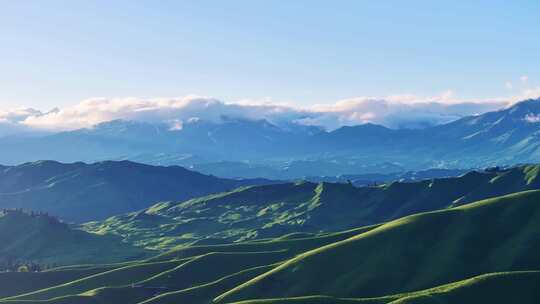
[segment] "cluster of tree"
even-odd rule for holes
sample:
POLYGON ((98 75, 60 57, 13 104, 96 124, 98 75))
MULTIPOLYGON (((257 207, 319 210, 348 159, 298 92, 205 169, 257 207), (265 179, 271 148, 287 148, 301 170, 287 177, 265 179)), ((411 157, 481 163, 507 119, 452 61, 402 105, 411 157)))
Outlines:
POLYGON ((4 258, 0 263, 0 271, 3 272, 40 272, 49 269, 56 267, 54 266, 56 265, 42 264, 31 261, 23 261, 17 260, 10 258, 4 258))
POLYGON ((50 223, 56 223, 54 224, 62 223, 62 221, 58 218, 54 216, 48 214, 48 212, 36 211, 28 211, 24 210, 21 208, 4 208, 0 210, 0 215, 16 214, 29 216, 35 218, 43 218, 47 219, 50 223))

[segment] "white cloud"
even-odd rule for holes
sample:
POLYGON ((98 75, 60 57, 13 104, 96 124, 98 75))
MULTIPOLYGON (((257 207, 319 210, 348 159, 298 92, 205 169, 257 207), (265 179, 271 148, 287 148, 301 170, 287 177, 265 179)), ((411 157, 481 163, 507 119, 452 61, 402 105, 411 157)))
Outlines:
POLYGON ((211 97, 191 96, 184 97, 164 99, 117 98, 113 99, 103 98, 94 98, 83 101, 75 105, 47 113, 28 116, 20 123, 33 128, 56 130, 70 130, 89 127, 102 122, 118 119, 152 122, 169 122, 175 130, 181 128, 183 121, 196 117, 210 121, 219 122, 225 117, 229 117, 249 119, 266 119, 277 121, 291 117, 296 118, 302 111, 291 107, 272 104, 249 104, 245 102, 241 104, 227 103, 211 97))
POLYGON ((1 111, 0 109, 0 121, 6 122, 15 123, 23 121, 27 118, 33 116, 37 116, 43 114, 39 111, 34 109, 28 108, 19 108, 8 111, 1 111))
POLYGON ((309 125, 317 125, 332 129, 347 125, 355 125, 365 123, 374 123, 393 128, 407 127, 414 128, 449 122, 464 116, 478 114, 502 108, 521 100, 540 97, 540 87, 522 91, 519 95, 505 98, 497 98, 481 100, 468 100, 460 99, 450 90, 435 96, 422 97, 411 94, 394 95, 383 97, 358 97, 341 100, 333 103, 319 104, 307 107, 300 107, 290 103, 275 102, 270 98, 255 100, 242 100, 230 103, 212 97, 196 96, 189 96, 174 98, 91 98, 74 105, 44 113, 33 109, 17 109, 10 111, 0 111, 0 129, 13 131, 24 129, 57 131, 87 128, 99 123, 119 119, 156 123, 160 122, 169 123, 172 130, 181 130, 188 120, 199 119, 220 122, 224 117, 247 119, 266 119, 278 125, 293 122, 309 125))
POLYGON ((512 104, 521 101, 529 99, 536 99, 540 98, 540 87, 535 87, 537 88, 528 88, 524 90, 518 95, 513 96, 509 98, 509 100, 512 104))
POLYGON ((361 97, 351 98, 327 104, 320 104, 309 107, 300 107, 285 103, 277 103, 268 98, 260 100, 243 100, 232 103, 227 103, 215 98, 198 96, 189 96, 174 98, 143 99, 139 98, 91 98, 72 106, 44 113, 29 109, 1 113, 0 118, 19 125, 42 130, 70 130, 89 127, 102 122, 118 119, 152 122, 165 122, 171 124, 171 129, 180 130, 186 121, 195 118, 217 122, 223 121, 223 117, 249 119, 266 119, 277 124, 295 122, 310 125, 318 125, 333 129, 346 125, 355 125, 369 122, 384 125, 392 128, 407 127, 420 127, 448 122, 464 116, 477 114, 503 107, 509 103, 499 99, 478 101, 468 101, 455 98, 452 91, 447 91, 437 96, 421 97, 410 94, 388 96, 383 98, 369 97, 361 97))
POLYGON ((468 101, 455 99, 450 90, 438 96, 422 98, 410 95, 389 96, 385 98, 365 97, 353 98, 339 101, 333 104, 319 105, 313 106, 311 110, 320 115, 303 120, 304 123, 325 126, 332 129, 345 125, 354 125, 371 122, 393 128, 415 128, 444 123, 458 119, 464 116, 477 114, 498 109, 507 105, 509 103, 499 100, 487 101, 468 101))
POLYGON ((508 81, 505 83, 505 88, 510 90, 513 89, 513 85, 512 82, 508 81))
POLYGON ((530 78, 526 75, 524 75, 520 77, 521 82, 523 83, 527 83, 529 79, 530 78))

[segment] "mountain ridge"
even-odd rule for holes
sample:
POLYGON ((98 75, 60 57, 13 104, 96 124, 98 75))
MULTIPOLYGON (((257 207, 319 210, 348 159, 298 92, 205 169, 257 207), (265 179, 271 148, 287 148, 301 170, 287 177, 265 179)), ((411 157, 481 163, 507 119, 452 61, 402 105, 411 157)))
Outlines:
POLYGON ((36 211, 44 211, 70 221, 85 221, 98 219, 144 208, 159 201, 185 199, 217 192, 227 191, 241 186, 271 183, 271 181, 260 179, 242 180, 224 179, 191 171, 179 166, 162 167, 136 163, 129 161, 107 161, 88 164, 80 162, 66 164, 55 161, 39 161, 16 166, 4 167, 0 170, 0 208, 21 208, 36 211))
POLYGON ((460 169, 514 164, 540 161, 540 99, 528 99, 507 108, 474 116, 465 117, 449 123, 421 129, 392 129, 372 124, 344 127, 331 131, 324 131, 319 128, 292 124, 280 127, 265 120, 225 119, 220 123, 196 120, 184 123, 181 128, 175 129, 165 124, 155 124, 117 120, 100 124, 92 128, 22 139, 16 137, 0 138, 0 143, 5 148, 0 153, 0 163, 10 164, 42 159, 56 159, 62 161, 95 161, 109 159, 130 159, 152 164, 175 164, 187 166, 209 164, 208 172, 213 173, 210 164, 224 161, 241 162, 269 166, 286 172, 289 163, 304 161, 315 161, 325 165, 329 170, 314 174, 306 169, 295 173, 296 177, 312 175, 334 175, 372 173, 364 171, 363 166, 390 163, 402 167, 404 171, 431 168, 445 168, 460 169), (347 166, 354 168, 348 171, 347 166), (328 164, 336 164, 333 168, 328 164))
POLYGON ((298 182, 242 187, 229 192, 218 193, 185 201, 176 201, 162 202, 140 211, 111 217, 105 220, 86 223, 83 227, 91 232, 103 234, 111 233, 120 236, 127 242, 144 248, 162 250, 176 246, 189 246, 194 243, 207 240, 218 240, 222 243, 238 242, 277 237, 291 233, 327 233, 389 221, 411 214, 459 206, 475 201, 521 191, 540 189, 540 165, 524 165, 506 169, 491 169, 483 171, 472 171, 457 177, 436 178, 409 182, 396 181, 382 184, 360 187, 356 187, 349 183, 309 182, 298 182))

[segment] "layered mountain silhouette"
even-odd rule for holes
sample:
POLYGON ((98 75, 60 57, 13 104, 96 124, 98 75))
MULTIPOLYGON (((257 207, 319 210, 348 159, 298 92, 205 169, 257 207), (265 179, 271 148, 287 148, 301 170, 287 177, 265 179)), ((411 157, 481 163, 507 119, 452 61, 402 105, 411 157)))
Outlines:
POLYGON ((170 125, 123 121, 113 121, 97 125, 92 128, 60 133, 46 136, 23 137, 13 136, 1 138, 0 164, 13 164, 44 159, 53 159, 61 161, 93 161, 109 159, 126 159, 153 164, 178 164, 198 168, 207 173, 217 173, 231 177, 252 176, 279 178, 290 178, 310 176, 391 172, 423 169, 431 167, 454 168, 470 168, 540 161, 540 99, 531 99, 516 104, 508 108, 475 116, 469 116, 447 124, 421 129, 389 129, 382 126, 368 124, 342 128, 328 132, 319 128, 292 124, 277 126, 265 120, 254 121, 226 118, 221 123, 193 120, 184 123, 181 129, 171 129, 170 125))
POLYGON ((112 234, 123 238, 126 242, 149 249, 158 250, 180 246, 201 244, 228 243, 278 237, 289 234, 300 236, 321 233, 327 233, 385 222, 416 213, 448 208, 487 198, 523 191, 540 189, 540 165, 527 165, 501 170, 473 171, 457 177, 430 179, 413 182, 392 182, 376 186, 356 187, 349 183, 302 182, 243 187, 231 191, 178 202, 162 202, 140 211, 112 217, 106 220, 84 224, 84 229, 91 232, 112 234))
POLYGON ((89 164, 80 162, 66 164, 53 161, 40 161, 16 166, 0 166, 0 208, 18 208, 35 211, 46 212, 67 221, 75 221, 79 222, 106 218, 114 215, 145 208, 159 201, 186 199, 218 192, 228 191, 244 185, 254 185, 270 183, 270 181, 259 179, 246 180, 224 179, 198 173, 178 166, 164 167, 141 164, 128 161, 108 161, 89 164))

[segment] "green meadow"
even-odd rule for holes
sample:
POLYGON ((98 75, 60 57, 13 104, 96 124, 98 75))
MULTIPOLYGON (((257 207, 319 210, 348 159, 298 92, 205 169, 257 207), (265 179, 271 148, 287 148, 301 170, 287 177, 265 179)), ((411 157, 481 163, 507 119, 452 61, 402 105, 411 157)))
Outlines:
POLYGON ((63 266, 38 272, 0 272, 0 303, 68 303, 73 304, 138 303, 235 303, 239 304, 288 303, 532 303, 539 301, 540 262, 540 190, 530 190, 492 198, 448 208, 410 215, 379 224, 336 232, 315 234, 307 233, 290 234, 279 237, 218 244, 182 245, 152 256, 126 263, 63 266))

